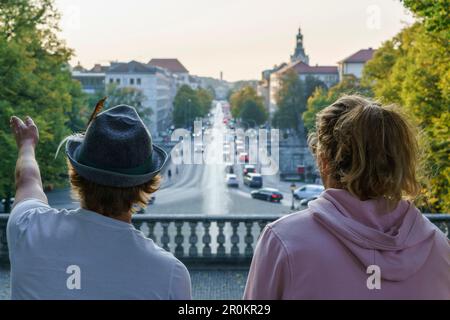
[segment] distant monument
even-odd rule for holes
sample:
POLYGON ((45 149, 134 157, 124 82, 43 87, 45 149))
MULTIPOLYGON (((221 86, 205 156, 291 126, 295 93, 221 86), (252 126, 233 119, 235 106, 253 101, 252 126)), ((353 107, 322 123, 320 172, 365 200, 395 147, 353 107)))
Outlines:
POLYGON ((303 44, 303 36, 301 30, 299 26, 298 33, 296 39, 297 39, 296 44, 295 52, 294 53, 291 57, 291 63, 301 61, 309 65, 309 58, 305 53, 304 47, 303 44))

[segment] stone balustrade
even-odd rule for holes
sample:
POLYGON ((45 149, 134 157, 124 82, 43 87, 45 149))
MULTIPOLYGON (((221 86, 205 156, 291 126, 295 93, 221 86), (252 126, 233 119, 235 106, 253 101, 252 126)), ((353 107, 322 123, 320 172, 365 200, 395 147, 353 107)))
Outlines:
MULTIPOLYGON (((236 264, 249 263, 251 259, 259 235, 267 224, 279 218, 281 216, 264 214, 252 215, 210 215, 206 216, 201 214, 191 215, 180 214, 164 215, 146 214, 144 215, 134 215, 133 220, 134 226, 146 236, 152 239, 165 250, 170 251, 181 260, 187 263, 202 264, 200 263, 236 264)), ((8 261, 8 250, 6 238, 6 227, 8 215, 0 214, 0 261, 8 261)), ((435 224, 449 237, 450 214, 426 214, 427 218, 435 224)))

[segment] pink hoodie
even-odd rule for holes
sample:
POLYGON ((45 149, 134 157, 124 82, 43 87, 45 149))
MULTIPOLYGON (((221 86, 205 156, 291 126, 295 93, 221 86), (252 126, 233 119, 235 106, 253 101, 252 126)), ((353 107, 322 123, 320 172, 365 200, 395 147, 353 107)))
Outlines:
POLYGON ((311 202, 306 210, 286 216, 267 226, 258 243, 250 270, 243 299, 450 299, 450 247, 448 239, 440 230, 425 218, 413 204, 402 200, 392 212, 385 212, 383 200, 360 201, 345 190, 328 189, 316 200, 311 202), (376 266, 378 273, 368 266, 376 266), (376 282, 381 285, 377 289, 376 282))

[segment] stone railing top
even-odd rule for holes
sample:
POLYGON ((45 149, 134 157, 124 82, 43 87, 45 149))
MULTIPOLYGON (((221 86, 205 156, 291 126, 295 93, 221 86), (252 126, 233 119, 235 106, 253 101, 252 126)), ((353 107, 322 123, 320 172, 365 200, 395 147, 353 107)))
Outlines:
MULTIPOLYGON (((279 214, 236 214, 216 215, 194 214, 137 214, 132 217, 133 222, 145 221, 154 220, 167 220, 176 221, 174 220, 193 221, 207 220, 218 221, 232 221, 230 220, 248 221, 263 220, 267 221, 272 220, 274 221, 284 216, 279 214)), ((425 215, 429 220, 439 222, 450 222, 450 214, 446 213, 430 214, 426 213, 425 215)), ((7 220, 10 214, 0 214, 0 220, 7 220)))

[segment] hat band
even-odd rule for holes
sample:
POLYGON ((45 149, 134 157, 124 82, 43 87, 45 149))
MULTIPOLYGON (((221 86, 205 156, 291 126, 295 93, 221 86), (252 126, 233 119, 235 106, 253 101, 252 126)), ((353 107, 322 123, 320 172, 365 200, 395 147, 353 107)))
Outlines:
POLYGON ((112 172, 117 173, 129 175, 141 175, 146 174, 151 172, 153 163, 151 155, 142 165, 136 167, 130 168, 114 168, 105 166, 101 166, 97 164, 91 162, 86 159, 80 151, 81 148, 77 148, 74 153, 75 159, 82 164, 90 167, 98 169, 112 172))

